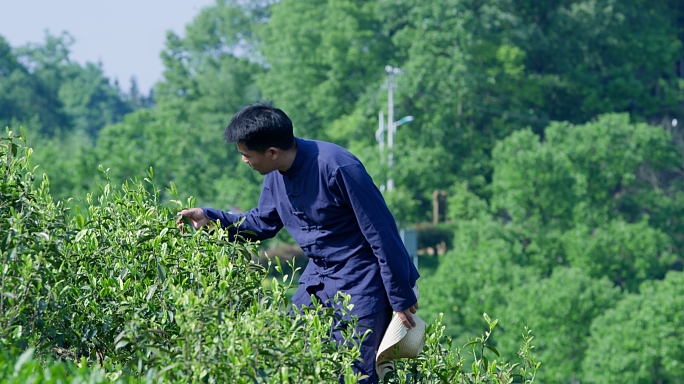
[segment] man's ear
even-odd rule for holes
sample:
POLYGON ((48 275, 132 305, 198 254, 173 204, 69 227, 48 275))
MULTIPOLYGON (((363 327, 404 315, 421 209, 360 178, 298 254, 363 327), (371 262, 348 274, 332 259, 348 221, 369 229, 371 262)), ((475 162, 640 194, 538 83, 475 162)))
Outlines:
POLYGON ((280 152, 278 148, 274 147, 269 147, 271 148, 268 148, 266 153, 270 158, 272 160, 277 160, 278 157, 280 152))

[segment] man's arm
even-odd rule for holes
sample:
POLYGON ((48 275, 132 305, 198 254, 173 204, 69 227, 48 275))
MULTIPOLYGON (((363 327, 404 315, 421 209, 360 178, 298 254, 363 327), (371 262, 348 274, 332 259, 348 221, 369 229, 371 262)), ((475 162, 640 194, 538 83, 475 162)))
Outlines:
POLYGON ((263 186, 259 202, 258 207, 241 214, 234 214, 211 208, 195 208, 184 210, 179 213, 181 216, 188 217, 192 222, 194 228, 197 229, 210 223, 219 220, 223 228, 228 228, 230 234, 234 236, 238 234, 246 239, 257 240, 262 240, 274 237, 283 226, 283 224, 276 209, 275 202, 268 187, 263 186), (243 220, 239 227, 235 227, 234 224, 243 220))
POLYGON ((333 175, 331 188, 341 194, 341 198, 348 202, 353 210, 362 233, 370 245, 379 262, 381 275, 392 308, 410 329, 415 324, 410 316, 418 308, 417 299, 413 290, 413 285, 418 274, 413 265, 400 237, 393 217, 386 205, 382 196, 365 169, 360 164, 342 167, 333 175))

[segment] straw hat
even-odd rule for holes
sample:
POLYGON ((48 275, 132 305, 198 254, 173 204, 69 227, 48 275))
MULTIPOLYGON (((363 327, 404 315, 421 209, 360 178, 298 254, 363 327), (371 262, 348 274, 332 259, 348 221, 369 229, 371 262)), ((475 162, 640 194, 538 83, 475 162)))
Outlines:
MULTIPOLYGON (((394 369, 394 365, 393 360, 397 358, 417 358, 422 350, 425 343, 425 335, 427 324, 418 316, 414 313, 412 316, 416 324, 413 328, 407 329, 396 313, 395 313, 384 335, 376 355, 376 371, 381 381, 386 373, 394 369)), ((419 297, 419 292, 416 284, 414 291, 417 298, 419 297)))

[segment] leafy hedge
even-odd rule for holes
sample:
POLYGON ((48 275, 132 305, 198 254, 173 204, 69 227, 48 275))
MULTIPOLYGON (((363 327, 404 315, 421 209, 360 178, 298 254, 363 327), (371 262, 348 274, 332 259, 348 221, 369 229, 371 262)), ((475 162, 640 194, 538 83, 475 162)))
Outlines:
MULTIPOLYGON (((342 375, 347 383, 358 381, 350 368, 360 351, 353 341, 356 320, 342 321, 343 315, 320 307, 291 311, 286 292, 294 279, 289 275, 267 281, 267 269, 258 263, 258 244, 230 241, 225 230, 186 232, 175 229, 174 211, 194 203, 174 200, 175 208, 162 207, 152 174, 140 182, 129 182, 116 191, 108 184, 101 187, 99 197, 88 196, 83 212, 77 208, 69 218, 62 202, 51 199, 47 177, 37 188, 33 183, 35 170, 28 165, 32 150, 10 133, 0 141, 1 184, 0 189, 0 254, 3 260, 0 281, 0 379, 4 382, 54 382, 73 381, 164 382, 305 383, 338 382, 342 375), (332 325, 343 327, 348 341, 339 346, 329 340, 332 325)), ((387 382, 512 382, 514 374, 525 382, 532 382, 538 365, 530 355, 529 334, 525 336, 519 357, 523 364, 515 365, 494 361, 499 352, 486 342, 497 322, 487 319, 491 326, 484 337, 473 340, 473 363, 466 372, 460 349, 452 349, 440 321, 430 326, 426 347, 420 360, 399 362, 396 374, 387 378, 387 382)), ((173 183, 169 192, 177 197, 173 183)))

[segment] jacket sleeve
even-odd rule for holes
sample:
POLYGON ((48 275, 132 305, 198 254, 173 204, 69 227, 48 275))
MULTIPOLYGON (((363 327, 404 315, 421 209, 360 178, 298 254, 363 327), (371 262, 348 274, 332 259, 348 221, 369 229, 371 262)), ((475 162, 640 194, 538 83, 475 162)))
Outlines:
POLYGON ((208 218, 213 221, 219 220, 223 228, 227 228, 232 236, 238 235, 246 239, 253 240, 264 240, 274 237, 283 226, 282 222, 276 208, 275 200, 272 195, 270 188, 264 183, 257 208, 254 208, 244 213, 238 214, 225 212, 217 209, 207 208, 201 208, 208 218), (236 223, 241 222, 239 221, 243 220, 241 224, 237 227, 236 223))
POLYGON ((370 245, 379 262, 381 277, 392 308, 396 312, 411 308, 417 301, 413 288, 418 277, 418 273, 401 239, 393 217, 386 204, 380 192, 363 166, 359 164, 341 167, 332 175, 331 188, 340 194, 340 198, 346 201, 353 210, 362 233, 370 245))

